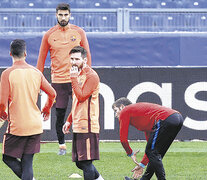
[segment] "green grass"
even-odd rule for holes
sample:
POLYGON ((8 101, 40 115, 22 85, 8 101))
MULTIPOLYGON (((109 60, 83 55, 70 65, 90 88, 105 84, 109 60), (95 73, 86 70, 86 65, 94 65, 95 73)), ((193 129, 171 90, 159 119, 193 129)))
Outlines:
MULTIPOLYGON (((174 142, 167 153, 163 161, 166 173, 166 180, 207 180, 207 142, 174 142)), ((58 156, 57 153, 58 147, 57 143, 46 143, 41 145, 41 153, 34 155, 34 175, 37 180, 70 180, 69 176, 74 173, 79 173, 82 177, 82 171, 79 170, 71 160, 71 143, 67 143, 68 151, 67 156, 58 156)), ((124 176, 132 176, 131 170, 135 165, 130 158, 127 157, 120 143, 118 142, 114 143, 110 142, 100 142, 100 160, 93 162, 99 172, 101 173, 105 180, 123 180, 124 176)), ((0 160, 0 180, 19 180, 10 169, 0 160)), ((138 161, 142 158, 144 151, 146 143, 144 142, 134 142, 129 144, 134 150, 139 149, 142 151, 137 155, 138 161)), ((151 179, 156 180, 156 176, 151 179)), ((79 180, 83 180, 83 178, 79 178, 79 180)))

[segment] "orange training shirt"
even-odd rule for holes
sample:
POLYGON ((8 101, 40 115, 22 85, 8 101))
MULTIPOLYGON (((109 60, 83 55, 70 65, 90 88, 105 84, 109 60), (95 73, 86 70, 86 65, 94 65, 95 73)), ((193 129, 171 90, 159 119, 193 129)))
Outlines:
POLYGON ((44 90, 51 100, 54 101, 56 95, 55 91, 48 82, 40 71, 32 66, 28 64, 24 61, 15 61, 13 66, 9 68, 2 72, 1 78, 0 103, 0 115, 4 111, 7 106, 9 101, 9 120, 8 124, 7 133, 18 136, 27 136, 32 135, 39 134, 43 132, 42 126, 41 113, 37 105, 38 95, 40 89, 44 90))
POLYGON ((87 67, 83 68, 78 78, 71 78, 72 85, 73 91, 73 100, 72 109, 70 114, 68 117, 67 121, 72 122, 73 122, 73 132, 76 133, 88 133, 90 132, 95 133, 99 133, 100 128, 99 123, 99 86, 100 80, 98 75, 93 69, 88 66, 85 66, 87 67))
POLYGON ((88 41, 85 33, 84 30, 79 27, 72 24, 70 24, 63 28, 58 23, 57 25, 48 30, 43 37, 42 40, 41 46, 39 51, 39 55, 37 63, 37 67, 42 73, 44 70, 44 66, 48 51, 50 51, 51 67, 51 79, 53 83, 66 83, 71 82, 70 78, 69 71, 71 67, 69 55, 69 53, 73 47, 77 46, 81 46, 87 50, 87 59, 88 59, 87 63, 90 67, 91 65, 91 56, 88 41))

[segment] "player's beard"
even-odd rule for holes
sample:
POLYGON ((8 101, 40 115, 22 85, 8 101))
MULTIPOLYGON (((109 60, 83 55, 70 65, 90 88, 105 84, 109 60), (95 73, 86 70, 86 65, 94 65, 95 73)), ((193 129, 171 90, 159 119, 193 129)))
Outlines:
POLYGON ((60 21, 57 19, 58 22, 61 27, 64 27, 68 25, 69 21, 70 20, 66 21, 64 20, 60 21))
POLYGON ((75 65, 72 65, 78 67, 78 71, 80 72, 83 68, 83 64, 82 62, 79 66, 75 65))

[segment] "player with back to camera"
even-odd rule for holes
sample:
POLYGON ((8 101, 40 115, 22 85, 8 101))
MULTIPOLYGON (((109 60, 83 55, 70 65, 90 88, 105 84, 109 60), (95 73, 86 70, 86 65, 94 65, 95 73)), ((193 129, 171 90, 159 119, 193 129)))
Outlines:
POLYGON ((103 180, 102 176, 98 172, 92 162, 94 160, 99 160, 99 133, 100 129, 99 122, 99 88, 100 80, 98 75, 92 68, 87 65, 87 51, 83 48, 79 46, 73 48, 70 52, 70 59, 72 66, 70 73, 71 80, 72 84, 73 94, 73 100, 71 113, 69 115, 66 122, 63 127, 63 133, 69 133, 69 128, 73 122, 73 131, 72 154, 72 161, 75 162, 77 167, 83 171, 84 176, 84 180, 103 180))
POLYGON ((51 79, 53 88, 56 90, 57 94, 55 106, 56 110, 56 130, 59 146, 58 155, 66 155, 66 150, 65 137, 62 131, 62 127, 64 123, 64 120, 69 101, 72 94, 71 81, 70 75, 68 71, 71 67, 70 61, 68 61, 69 57, 69 53, 72 48, 76 46, 80 46, 84 47, 87 51, 87 60, 88 58, 87 64, 91 67, 91 56, 88 41, 84 30, 79 27, 69 23, 71 15, 70 5, 66 3, 62 3, 57 5, 56 9, 57 25, 56 25, 50 29, 44 34, 39 52, 39 55, 37 63, 37 67, 42 73, 44 70, 44 66, 48 51, 50 51, 51 67, 51 79))
MULTIPOLYGON (((158 180, 165 180, 165 172, 162 160, 165 154, 183 125, 183 118, 181 114, 177 111, 160 105, 151 103, 143 102, 132 104, 130 100, 124 97, 122 97, 114 102, 112 106, 116 116, 119 120, 120 130, 120 141, 128 156, 131 157, 136 166, 132 171, 134 173, 132 178, 137 178, 141 177, 141 180, 150 180, 154 173, 158 180), (144 132, 146 137, 147 143, 144 156, 139 164, 136 159, 136 155, 139 151, 133 152, 129 144, 128 139, 128 133, 130 125, 134 127, 138 130, 144 132), (143 175, 143 170, 147 164, 146 172, 143 175)), ((129 180, 129 177, 125 177, 125 180, 129 180)))
POLYGON ((26 45, 25 41, 20 39, 16 39, 11 42, 10 47, 10 54, 12 57, 13 65, 2 72, 1 78, 0 101, 0 118, 8 121, 8 126, 5 134, 3 140, 3 148, 2 152, 3 156, 3 161, 20 179, 25 180, 34 180, 33 173, 33 158, 34 154, 40 152, 40 139, 43 132, 41 116, 41 112, 37 106, 38 94, 41 90, 45 92, 48 96, 47 102, 46 103, 42 110, 44 121, 49 119, 50 110, 53 104, 56 94, 55 90, 51 86, 40 71, 34 67, 26 63, 26 45), (8 105, 8 114, 7 116, 6 109, 8 105))

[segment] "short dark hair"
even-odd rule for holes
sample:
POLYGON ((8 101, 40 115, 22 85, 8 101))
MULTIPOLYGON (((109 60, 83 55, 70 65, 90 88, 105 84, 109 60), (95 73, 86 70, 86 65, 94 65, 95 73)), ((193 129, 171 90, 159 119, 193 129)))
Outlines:
POLYGON ((24 56, 24 52, 26 51, 26 42, 24 40, 20 39, 16 39, 12 41, 10 45, 10 50, 11 54, 13 57, 17 57, 20 58, 24 56))
POLYGON ((68 10, 70 14, 70 5, 66 3, 61 3, 57 5, 56 10, 56 12, 57 14, 58 10, 68 10))
POLYGON ((116 107, 120 108, 121 106, 122 105, 127 106, 133 103, 128 99, 126 97, 122 97, 118 99, 113 103, 112 108, 113 110, 115 106, 116 107))
POLYGON ((70 52, 69 55, 73 54, 74 53, 79 53, 80 51, 82 58, 86 58, 87 56, 87 52, 83 47, 79 46, 75 46, 70 52))

